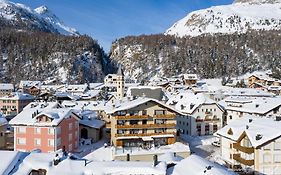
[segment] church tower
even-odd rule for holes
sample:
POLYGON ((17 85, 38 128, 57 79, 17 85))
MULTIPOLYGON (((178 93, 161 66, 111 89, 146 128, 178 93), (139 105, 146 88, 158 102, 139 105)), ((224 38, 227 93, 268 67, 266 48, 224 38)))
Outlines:
POLYGON ((116 76, 117 80, 117 99, 121 100, 124 96, 124 89, 125 83, 124 78, 124 74, 122 69, 120 65, 117 72, 117 78, 116 76))

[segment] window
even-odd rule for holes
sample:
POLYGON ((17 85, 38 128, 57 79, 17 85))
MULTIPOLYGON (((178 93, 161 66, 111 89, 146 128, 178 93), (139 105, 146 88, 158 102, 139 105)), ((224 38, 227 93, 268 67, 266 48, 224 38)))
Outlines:
POLYGON ((274 150, 281 150, 281 142, 274 142, 274 150))
POLYGON ((78 128, 79 126, 79 122, 77 120, 75 123, 75 127, 78 128))
POLYGON ((215 123, 213 126, 213 132, 216 132, 218 129, 218 127, 215 123))
POLYGON ((281 154, 278 154, 274 155, 274 162, 277 163, 281 163, 281 154))
POLYGON ((40 134, 41 132, 41 128, 36 128, 34 129, 35 133, 36 134, 40 134))
POLYGON ((264 146, 264 150, 271 150, 271 144, 268 144, 264 146))
POLYGON ((26 128, 24 127, 19 127, 18 129, 18 133, 26 133, 26 128))
POLYGON ((61 144, 61 138, 58 138, 57 141, 57 146, 60 146, 61 144))
POLYGON ((35 146, 40 146, 41 144, 41 139, 37 138, 34 139, 35 146))
POLYGON ((71 143, 68 147, 68 151, 72 151, 72 145, 71 143))
POLYGON ((271 162, 271 155, 269 154, 264 154, 263 157, 263 161, 264 163, 268 163, 271 162))
POLYGON ((61 134, 61 127, 57 127, 57 133, 58 135, 61 134))
POLYGON ((72 134, 70 132, 69 137, 69 141, 73 140, 72 139, 72 134))
POLYGON ((53 147, 54 145, 54 139, 48 139, 48 145, 49 147, 53 147))
POLYGON ((79 132, 75 131, 75 138, 78 138, 78 133, 79 132))
POLYGON ((24 138, 17 138, 17 144, 20 145, 25 145, 26 143, 26 139, 24 138))
POLYGON ((165 110, 155 110, 155 115, 164 115, 165 114, 165 110))
POLYGON ((71 123, 69 123, 69 130, 72 130, 73 126, 73 124, 71 123))
POLYGON ((49 135, 53 135, 54 133, 54 129, 52 128, 48 128, 48 133, 49 135))

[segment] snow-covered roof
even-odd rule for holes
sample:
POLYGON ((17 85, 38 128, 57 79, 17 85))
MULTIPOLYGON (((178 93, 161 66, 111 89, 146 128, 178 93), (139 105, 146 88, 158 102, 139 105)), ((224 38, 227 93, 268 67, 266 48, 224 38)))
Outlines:
POLYGON ((227 168, 213 162, 211 162, 199 156, 195 155, 191 155, 178 163, 179 164, 175 165, 172 175, 188 175, 186 174, 195 175, 235 175, 235 173, 228 170, 227 168))
POLYGON ((224 107, 224 109, 234 111, 244 112, 248 113, 259 114, 265 114, 280 106, 281 106, 281 97, 274 97, 270 98, 266 97, 234 97, 230 96, 219 102, 220 105, 224 107))
POLYGON ((23 161, 18 167, 14 174, 17 175, 29 174, 32 169, 38 170, 39 169, 47 170, 47 174, 65 174, 72 175, 93 174, 97 175, 112 174, 126 175, 135 174, 139 174, 148 175, 152 174, 159 175, 166 175, 166 164, 162 162, 158 164, 158 165, 154 167, 151 162, 143 162, 137 161, 139 162, 129 161, 87 161, 87 159, 81 159, 77 158, 76 160, 73 160, 68 157, 64 157, 58 165, 54 166, 53 161, 55 157, 55 153, 30 153, 23 161), (85 164, 85 160, 86 160, 86 167, 85 164))
POLYGON ((0 83, 0 90, 13 90, 14 89, 14 85, 12 84, 10 84, 0 83))
POLYGON ((90 83, 89 86, 90 89, 94 89, 98 88, 98 87, 103 85, 103 83, 90 83))
POLYGON ((230 89, 226 89, 222 90, 222 93, 226 96, 249 96, 260 97, 258 96, 265 97, 273 97, 273 94, 260 90, 252 88, 228 88, 230 89))
POLYGON ((162 102, 155 99, 143 97, 140 97, 134 100, 126 99, 122 99, 125 101, 120 101, 115 103, 115 105, 114 105, 109 102, 106 106, 105 111, 107 114, 111 114, 116 112, 119 111, 127 110, 138 106, 145 103, 150 102, 154 102, 171 110, 177 113, 182 114, 181 112, 170 106, 162 102))
POLYGON ((0 97, 1 100, 32 100, 35 98, 31 95, 26 93, 18 92, 12 92, 12 93, 6 96, 0 97))
POLYGON ((21 88, 27 88, 35 86, 35 87, 39 87, 43 84, 42 83, 41 81, 27 81, 21 80, 19 86, 21 88))
POLYGON ((175 108, 180 111, 184 113, 191 114, 200 106, 205 104, 209 105, 210 104, 215 104, 217 103, 213 100, 205 96, 204 94, 200 93, 196 94, 189 92, 185 93, 182 93, 175 95, 168 100, 167 104, 170 105, 175 105, 175 108))
POLYGON ((0 167, 0 174, 3 175, 9 175, 10 173, 19 162, 23 155, 23 153, 16 151, 7 151, 1 150, 0 153, 1 160, 0 167))
POLYGON ((9 122, 9 124, 14 125, 22 125, 51 126, 55 126, 59 124, 63 119, 69 117, 73 112, 74 114, 74 110, 69 108, 58 108, 61 106, 56 102, 47 102, 49 103, 41 102, 32 102, 24 108, 22 112, 21 112, 9 122), (37 122, 37 118, 41 116, 45 115, 52 119, 52 121, 50 122, 37 122))
POLYGON ((271 118, 261 117, 260 118, 251 116, 246 116, 230 122, 229 123, 229 124, 224 127, 216 132, 215 135, 221 136, 229 139, 235 141, 237 141, 244 132, 248 137, 253 147, 255 148, 269 141, 279 137, 281 136, 281 132, 280 127, 281 121, 277 121, 271 118), (231 132, 229 132, 230 130, 231 128, 231 132))
POLYGON ((182 75, 184 79, 191 80, 197 80, 198 78, 197 74, 184 74, 182 75))

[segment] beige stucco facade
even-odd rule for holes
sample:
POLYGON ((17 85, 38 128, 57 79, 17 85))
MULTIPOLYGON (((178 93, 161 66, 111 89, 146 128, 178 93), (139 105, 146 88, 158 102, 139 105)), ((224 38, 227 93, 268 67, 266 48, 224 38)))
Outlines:
POLYGON ((114 113, 111 117, 111 143, 115 146, 144 146, 142 147, 151 146, 155 146, 155 144, 171 144, 175 142, 176 132, 176 113, 166 107, 160 105, 153 101, 149 101, 138 106, 127 110, 114 113))

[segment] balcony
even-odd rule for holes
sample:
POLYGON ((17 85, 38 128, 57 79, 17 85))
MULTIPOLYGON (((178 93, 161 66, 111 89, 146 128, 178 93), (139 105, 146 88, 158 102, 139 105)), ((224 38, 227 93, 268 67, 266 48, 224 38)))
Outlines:
POLYGON ((161 119, 173 119, 177 116, 174 114, 163 114, 161 115, 154 115, 154 118, 161 119))
POLYGON ((159 133, 145 133, 131 134, 115 134, 115 137, 134 137, 132 136, 141 137, 150 136, 165 135, 174 135, 174 137, 176 133, 174 132, 163 132, 159 133))
POLYGON ((129 116, 116 116, 114 117, 118 120, 133 120, 144 119, 148 119, 148 115, 131 115, 133 116, 127 115, 129 116))
POLYGON ((247 160, 241 157, 240 154, 233 154, 233 159, 239 162, 244 165, 250 166, 254 165, 254 160, 247 160))
POLYGON ((141 128, 139 129, 146 128, 152 128, 150 129, 159 128, 173 128, 177 125, 173 123, 170 124, 143 124, 127 125, 116 125, 116 128, 119 129, 136 129, 141 128))
POLYGON ((238 143, 234 143, 233 146, 233 148, 245 153, 250 154, 254 153, 254 148, 244 147, 242 146, 238 143))
POLYGON ((221 120, 218 118, 207 118, 205 119, 196 119, 196 122, 217 122, 221 120))

